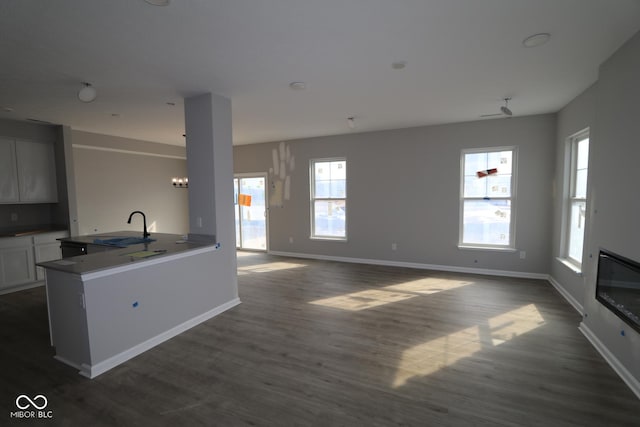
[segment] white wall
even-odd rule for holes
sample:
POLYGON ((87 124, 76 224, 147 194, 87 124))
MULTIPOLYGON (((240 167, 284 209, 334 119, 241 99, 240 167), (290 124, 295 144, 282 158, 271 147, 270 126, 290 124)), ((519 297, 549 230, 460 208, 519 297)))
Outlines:
POLYGON ((596 83, 573 100, 558 113, 557 128, 556 167, 553 196, 553 218, 552 249, 550 263, 550 274, 556 286, 560 286, 566 297, 571 300, 578 311, 582 313, 585 290, 584 276, 557 259, 561 255, 561 239, 563 231, 563 222, 567 207, 565 197, 568 193, 570 157, 567 147, 567 138, 587 128, 593 129, 595 122, 596 90, 596 83))
POLYGON ((72 131, 72 138, 79 235, 125 230, 142 231, 141 217, 136 216, 130 225, 126 223, 129 215, 134 210, 142 210, 147 215, 147 224, 151 232, 186 234, 188 230, 188 190, 172 188, 171 178, 175 176, 187 176, 185 148, 77 131, 72 131))
POLYGON ((590 201, 587 234, 587 255, 584 268, 585 278, 585 292, 584 301, 585 317, 582 326, 592 333, 599 342, 620 366, 619 372, 630 374, 640 397, 640 334, 634 331, 595 299, 595 292, 598 250, 603 247, 640 263, 640 207, 639 184, 640 144, 639 137, 640 109, 637 104, 640 99, 640 35, 639 32, 601 66, 596 95, 596 120, 590 143, 590 152, 588 194, 590 201))
MULTIPOLYGON (((549 253, 551 249, 551 192, 554 168, 556 120, 553 114, 518 118, 489 120, 464 123, 296 140, 284 143, 285 158, 294 158, 292 164, 285 160, 286 174, 290 181, 290 199, 274 200, 274 193, 282 194, 282 179, 274 173, 269 176, 269 188, 271 192, 269 249, 274 251, 399 262, 521 272, 546 275, 549 271, 549 253), (520 259, 518 252, 501 252, 458 249, 459 227, 460 159, 462 148, 518 146, 518 197, 516 207, 516 247, 526 252, 526 259, 520 259), (309 159, 346 156, 348 180, 347 243, 310 240, 309 177, 309 159), (392 252, 391 243, 397 243, 397 250, 392 252)), ((273 166, 273 149, 280 155, 280 143, 234 146, 235 173, 268 172, 273 166)))

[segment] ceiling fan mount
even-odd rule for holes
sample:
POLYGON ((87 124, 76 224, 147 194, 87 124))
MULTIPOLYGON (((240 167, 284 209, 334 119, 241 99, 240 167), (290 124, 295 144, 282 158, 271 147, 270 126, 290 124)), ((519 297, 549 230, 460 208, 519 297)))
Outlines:
POLYGON ((488 117, 503 116, 510 117, 514 114, 513 113, 508 107, 508 105, 509 101, 513 98, 509 97, 504 97, 503 100, 505 104, 504 105, 500 107, 500 113, 488 114, 481 115, 480 117, 488 117))

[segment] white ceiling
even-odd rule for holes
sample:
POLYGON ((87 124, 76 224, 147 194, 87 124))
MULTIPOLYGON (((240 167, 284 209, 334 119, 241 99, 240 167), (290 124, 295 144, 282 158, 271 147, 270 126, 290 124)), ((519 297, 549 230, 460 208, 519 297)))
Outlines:
POLYGON ((232 100, 234 144, 240 144, 474 120, 482 114, 498 112, 503 96, 514 97, 509 105, 515 116, 555 112, 597 80, 598 66, 640 28, 640 0, 173 0, 168 7, 150 6, 142 0, 0 0, 0 118, 24 120, 29 118, 67 125, 78 130, 178 145, 184 145, 183 98, 207 92, 220 94, 232 100), (526 36, 541 32, 552 33, 551 41, 539 48, 524 48, 521 42, 526 36), (75 97, 84 80, 98 89, 98 99, 86 105, 75 97), (307 89, 295 91, 287 86, 294 81, 306 82, 307 89), (393 61, 407 61, 405 70, 393 70, 393 61), (346 117, 355 116, 356 130, 348 129, 346 117))

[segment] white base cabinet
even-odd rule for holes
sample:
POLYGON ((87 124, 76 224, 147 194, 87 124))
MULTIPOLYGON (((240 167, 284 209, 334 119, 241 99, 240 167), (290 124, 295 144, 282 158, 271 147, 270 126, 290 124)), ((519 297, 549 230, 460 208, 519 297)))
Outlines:
POLYGON ((13 241, 8 244, 0 246, 0 289, 21 285, 35 281, 35 266, 33 250, 33 246, 30 238, 9 238, 13 241))
POLYGON ((70 236, 67 231, 60 231, 37 234, 32 236, 0 238, 0 294, 14 291, 30 287, 35 284, 40 284, 45 279, 44 270, 40 267, 36 267, 36 262, 44 262, 61 258, 60 242, 56 239, 70 236))

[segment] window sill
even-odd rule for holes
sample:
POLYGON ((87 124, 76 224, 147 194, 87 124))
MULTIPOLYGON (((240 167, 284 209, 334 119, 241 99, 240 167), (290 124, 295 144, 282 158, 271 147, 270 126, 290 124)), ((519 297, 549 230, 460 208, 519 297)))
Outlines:
POLYGON ((565 266, 578 276, 582 276, 582 273, 581 268, 568 260, 566 258, 556 257, 556 260, 565 266))
POLYGON ((347 238, 322 237, 314 236, 310 236, 310 240, 322 241, 341 242, 347 242, 347 238))
POLYGON ((482 246, 462 245, 458 245, 458 249, 465 250, 479 250, 486 251, 503 252, 514 253, 517 251, 515 248, 509 247, 499 248, 501 247, 486 247, 482 246))

